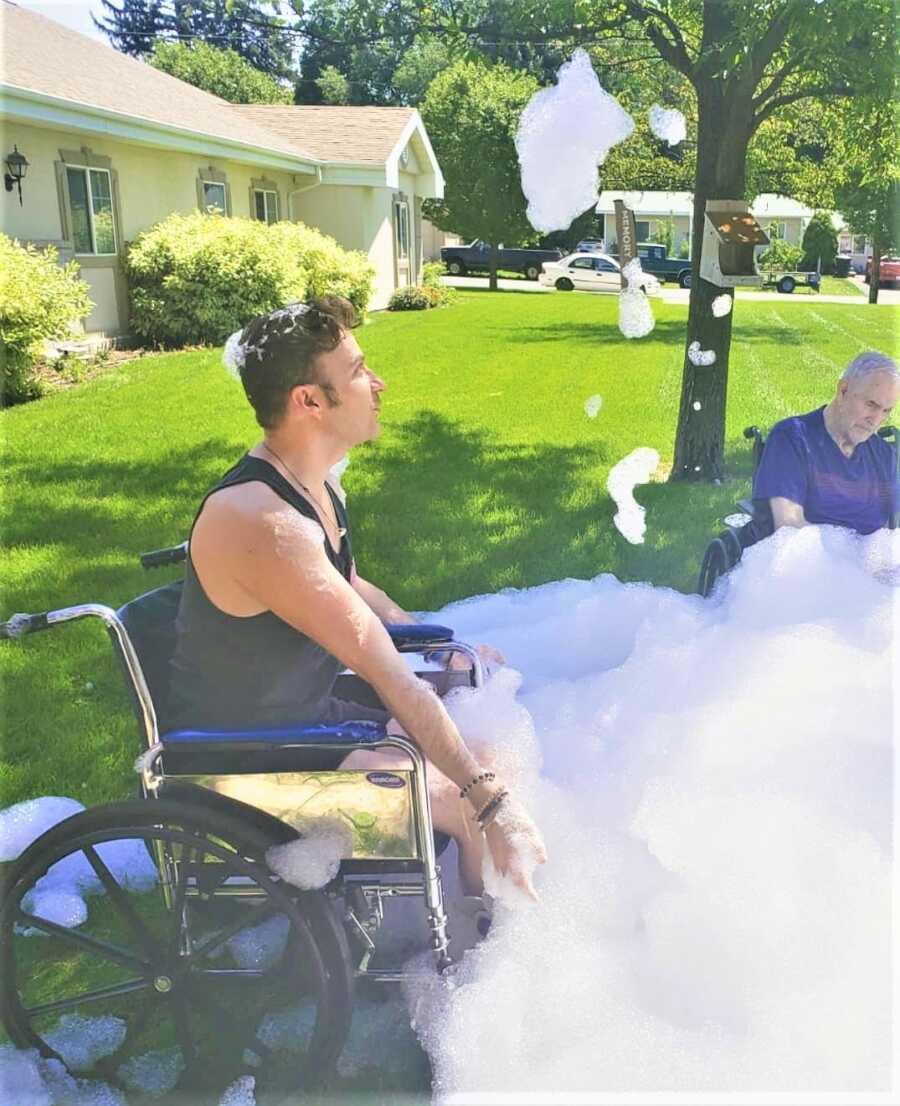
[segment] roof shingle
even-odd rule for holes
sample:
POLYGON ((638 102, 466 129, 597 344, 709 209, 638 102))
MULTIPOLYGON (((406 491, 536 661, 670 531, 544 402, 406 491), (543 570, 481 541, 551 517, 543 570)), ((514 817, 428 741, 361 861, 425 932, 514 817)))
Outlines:
POLYGON ((258 124, 309 152, 314 157, 323 161, 384 164, 396 145, 414 112, 410 107, 373 107, 303 106, 252 104, 232 106, 246 119, 258 124))

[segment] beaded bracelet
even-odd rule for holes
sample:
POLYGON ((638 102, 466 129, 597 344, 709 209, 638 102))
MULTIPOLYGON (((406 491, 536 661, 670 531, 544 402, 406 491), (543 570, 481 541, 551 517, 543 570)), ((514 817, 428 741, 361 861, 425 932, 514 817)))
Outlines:
POLYGON ((501 790, 493 795, 480 812, 476 815, 475 820, 478 824, 479 828, 483 831, 488 827, 499 808, 509 795, 508 790, 501 790))
POLYGON ((460 799, 464 799, 471 789, 483 782, 489 782, 495 780, 495 773, 487 771, 480 774, 474 778, 464 787, 460 790, 460 799))

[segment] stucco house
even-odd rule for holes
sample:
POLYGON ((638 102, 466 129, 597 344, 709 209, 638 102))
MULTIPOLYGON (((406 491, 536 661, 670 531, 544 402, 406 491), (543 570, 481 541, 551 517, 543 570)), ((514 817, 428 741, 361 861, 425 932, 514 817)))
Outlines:
MULTIPOLYGON (((602 191, 596 210, 605 227, 604 238, 608 244, 616 239, 614 208, 614 200, 621 199, 635 213, 638 241, 662 241, 666 222, 671 219, 673 226, 673 250, 677 255, 686 241, 689 250, 693 221, 693 194, 685 191, 602 191)), ((751 204, 750 209, 764 229, 774 226, 780 238, 799 245, 805 229, 814 211, 792 198, 770 193, 761 193, 751 204)))
POLYGON ((19 203, 18 191, 0 191, 0 230, 19 240, 58 247, 62 260, 77 258, 96 306, 84 325, 87 332, 114 337, 128 331, 128 304, 122 264, 125 243, 171 213, 216 209, 231 215, 265 220, 296 219, 335 237, 341 246, 366 252, 376 269, 373 308, 383 308, 396 287, 417 280, 422 257, 421 207, 423 199, 443 196, 443 178, 419 113, 413 109, 233 105, 37 14, 3 0, 0 4, 0 119, 3 125, 2 160, 16 149, 29 161, 19 203))

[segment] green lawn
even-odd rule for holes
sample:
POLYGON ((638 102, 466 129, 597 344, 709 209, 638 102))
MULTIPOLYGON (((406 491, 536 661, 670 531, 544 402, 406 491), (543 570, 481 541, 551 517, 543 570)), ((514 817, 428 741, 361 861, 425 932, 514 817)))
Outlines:
MULTIPOLYGON (((433 609, 463 596, 604 573, 692 590, 703 546, 748 487, 750 456, 740 432, 827 400, 842 364, 863 347, 897 351, 897 309, 853 305, 740 301, 736 306, 727 431, 730 479, 723 487, 651 484, 637 492, 649 519, 646 544, 631 547, 616 533, 605 485, 610 466, 640 445, 653 447, 670 462, 679 394, 686 306, 654 302, 657 327, 647 339, 629 343, 618 333, 615 297, 466 292, 447 310, 376 315, 357 333, 373 368, 388 380, 381 441, 358 450, 346 475, 359 568, 412 609, 433 609), (594 393, 604 398, 598 417, 588 419, 582 405, 594 393)), ((2 615, 91 601, 117 605, 173 574, 145 574, 136 563, 139 552, 183 539, 202 493, 258 434, 240 389, 221 368, 219 350, 141 357, 93 381, 3 414, 2 615)), ((68 794, 90 805, 135 794, 132 765, 140 746, 118 672, 99 624, 81 623, 0 646, 3 701, 0 807, 34 796, 68 794)), ((427 1091, 427 1064, 409 1041, 409 1066, 401 1073, 368 1071, 341 1083, 340 1094, 372 1089, 371 1104, 427 1091)), ((52 988, 37 968, 34 986, 52 988)))
MULTIPOLYGON (((605 484, 609 468, 637 446, 650 446, 671 459, 679 391, 686 306, 654 303, 657 325, 650 337, 630 344, 618 333, 615 298, 469 292, 450 308, 426 313, 378 314, 358 333, 373 368, 387 379, 382 440, 357 451, 346 475, 359 568, 411 609, 430 610, 460 597, 604 572, 692 591, 703 546, 748 487, 749 452, 740 432, 749 423, 765 424, 828 399, 838 369, 861 348, 897 349, 897 310, 818 303, 741 302, 736 306, 727 431, 730 481, 721 487, 652 484, 638 492, 649 518, 646 544, 632 547, 615 530, 605 484), (594 393, 604 398, 596 420, 585 416, 583 402, 594 393)), ((257 435, 255 424, 240 390, 221 368, 218 350, 144 357, 90 383, 4 413, 3 614, 93 601, 117 605, 164 579, 141 571, 137 554, 184 538, 202 493, 257 435)), ((137 749, 117 674, 99 626, 81 623, 0 648, 5 700, 0 806, 41 793, 71 795, 92 803, 132 791, 131 764, 137 749)))

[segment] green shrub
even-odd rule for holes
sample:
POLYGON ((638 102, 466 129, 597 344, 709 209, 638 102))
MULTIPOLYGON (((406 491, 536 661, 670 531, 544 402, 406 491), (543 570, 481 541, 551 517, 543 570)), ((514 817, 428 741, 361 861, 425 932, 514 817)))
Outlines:
POLYGON ((823 211, 818 211, 813 215, 804 232, 802 243, 802 267, 810 271, 820 267, 820 273, 831 274, 834 270, 834 263, 838 248, 837 234, 830 213, 823 211))
POLYGON ((361 313, 367 308, 375 273, 364 254, 343 250, 334 240, 300 223, 281 222, 270 225, 254 220, 197 213, 186 215, 174 214, 138 236, 127 252, 126 267, 131 298, 133 331, 149 344, 169 347, 193 344, 217 344, 254 317, 314 294, 337 293, 350 299, 361 313))
POLYGON ((51 247, 44 250, 22 245, 0 233, 0 358, 2 362, 2 399, 4 404, 16 403, 40 395, 41 389, 34 370, 46 340, 64 338, 71 333, 73 326, 84 319, 93 308, 87 283, 79 277, 79 267, 74 260, 60 267, 56 250, 51 247))
POLYGON ((388 305, 388 310, 400 311, 407 310, 421 310, 449 305, 456 299, 456 290, 442 286, 419 285, 417 286, 407 286, 397 289, 390 298, 388 305))
POLYGON ((758 263, 760 269, 778 269, 795 270, 799 269, 802 255, 801 247, 793 245, 782 239, 775 239, 771 241, 769 246, 759 254, 758 263))
POLYGON ((421 277, 421 284, 425 287, 442 288, 444 287, 442 278, 445 272, 445 267, 443 262, 439 261, 426 262, 423 266, 421 277))

